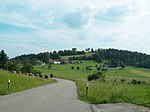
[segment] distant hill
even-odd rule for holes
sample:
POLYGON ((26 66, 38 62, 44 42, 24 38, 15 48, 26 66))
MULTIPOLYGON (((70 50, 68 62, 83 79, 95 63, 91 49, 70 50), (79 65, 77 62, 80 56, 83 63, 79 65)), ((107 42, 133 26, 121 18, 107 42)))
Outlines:
POLYGON ((85 51, 76 51, 78 50, 74 48, 71 50, 63 50, 56 52, 57 51, 41 53, 37 54, 31 54, 18 56, 10 60, 17 62, 18 63, 30 63, 34 65, 36 64, 36 62, 40 60, 41 61, 45 63, 49 63, 49 59, 59 60, 63 59, 78 60, 91 60, 99 62, 103 62, 101 61, 106 60, 108 61, 107 64, 115 66, 122 66, 127 65, 139 67, 146 68, 150 68, 150 55, 144 54, 146 53, 141 53, 124 50, 112 49, 101 49, 93 50, 93 48, 90 52, 89 50, 85 51))

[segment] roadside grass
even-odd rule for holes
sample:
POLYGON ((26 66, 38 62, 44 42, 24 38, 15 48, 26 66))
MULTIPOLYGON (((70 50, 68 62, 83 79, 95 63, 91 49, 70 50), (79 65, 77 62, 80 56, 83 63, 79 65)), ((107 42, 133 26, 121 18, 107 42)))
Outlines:
POLYGON ((40 86, 55 82, 56 81, 54 81, 50 79, 49 80, 36 77, 31 77, 19 74, 13 74, 7 71, 1 70, 0 71, 0 96, 2 95, 6 95, 12 93, 21 91, 29 89, 40 86), (8 90, 8 83, 7 83, 10 78, 11 81, 10 90, 8 90))
POLYGON ((141 105, 145 106, 150 107, 150 89, 149 85, 135 85, 129 84, 111 83, 107 82, 93 81, 89 83, 89 93, 87 99, 85 96, 86 92, 85 91, 85 82, 81 81, 77 81, 78 91, 79 95, 81 100, 86 101, 90 103, 98 104, 101 103, 118 103, 122 102, 131 103, 139 105, 141 105))
POLYGON ((116 103, 123 102, 136 104, 145 106, 150 107, 150 84, 149 69, 139 69, 136 72, 134 70, 137 70, 136 68, 132 67, 127 67, 126 69, 122 70, 114 70, 103 73, 106 75, 105 82, 95 81, 90 81, 89 84, 89 93, 87 99, 86 96, 86 82, 87 76, 96 72, 97 72, 96 68, 91 71, 89 71, 85 70, 86 66, 91 66, 95 67, 96 63, 99 67, 100 63, 95 62, 91 61, 83 61, 83 63, 81 64, 72 64, 52 65, 51 69, 48 69, 48 65, 43 68, 40 66, 34 67, 37 69, 41 71, 42 71, 43 75, 53 73, 54 77, 66 79, 75 81, 77 86, 78 96, 80 100, 86 101, 90 103, 116 103), (142 84, 130 84, 133 79, 141 81, 142 81, 146 82, 142 84), (71 66, 74 66, 75 70, 71 70, 71 66), (121 82, 122 79, 126 80, 124 81, 126 82, 121 82), (81 68, 78 70, 75 68, 77 67, 81 68), (143 72, 147 74, 143 76, 143 72), (130 72, 133 71, 134 71, 134 72, 130 72))

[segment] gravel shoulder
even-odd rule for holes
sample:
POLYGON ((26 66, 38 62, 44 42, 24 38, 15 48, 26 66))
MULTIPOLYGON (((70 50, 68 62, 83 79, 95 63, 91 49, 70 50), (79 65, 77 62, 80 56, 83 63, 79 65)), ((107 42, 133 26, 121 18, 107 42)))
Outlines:
POLYGON ((133 104, 125 103, 117 103, 113 104, 103 104, 95 105, 93 104, 89 107, 91 107, 91 112, 150 112, 150 108, 139 106, 133 104))

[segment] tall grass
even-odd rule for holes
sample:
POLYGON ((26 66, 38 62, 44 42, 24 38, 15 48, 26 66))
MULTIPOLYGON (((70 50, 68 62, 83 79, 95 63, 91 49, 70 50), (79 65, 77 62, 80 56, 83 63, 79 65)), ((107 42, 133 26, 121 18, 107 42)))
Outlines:
POLYGON ((93 81, 89 83, 89 89, 88 96, 86 99, 85 90, 85 81, 78 80, 77 83, 78 91, 80 98, 81 99, 89 102, 92 103, 96 104, 101 103, 117 103, 122 102, 131 103, 135 104, 142 105, 149 107, 150 107, 150 86, 148 85, 133 85, 129 84, 111 83, 105 82, 105 83, 97 81, 93 81))

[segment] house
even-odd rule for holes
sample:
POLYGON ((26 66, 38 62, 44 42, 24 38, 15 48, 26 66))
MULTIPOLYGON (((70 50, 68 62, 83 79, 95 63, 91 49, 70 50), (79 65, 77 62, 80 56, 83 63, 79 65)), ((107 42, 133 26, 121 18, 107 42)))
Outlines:
POLYGON ((57 60, 54 60, 50 59, 49 62, 53 64, 61 64, 61 61, 57 60))
POLYGON ((61 64, 61 61, 54 60, 54 64, 61 64))
POLYGON ((60 63, 65 64, 70 64, 70 60, 66 59, 64 59, 60 61, 62 62, 60 63))
POLYGON ((109 65, 103 65, 101 69, 110 70, 121 70, 123 68, 121 67, 112 67, 109 65))

